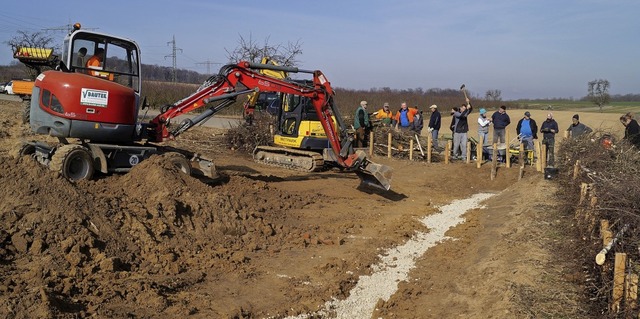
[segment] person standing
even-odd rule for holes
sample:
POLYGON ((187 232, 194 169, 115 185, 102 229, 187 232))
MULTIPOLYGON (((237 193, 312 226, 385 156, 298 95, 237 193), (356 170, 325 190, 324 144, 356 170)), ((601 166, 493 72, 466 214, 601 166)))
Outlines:
POLYGON ((366 111, 367 107, 367 101, 362 100, 360 104, 355 113, 354 123, 354 127, 356 130, 355 147, 367 147, 367 140, 371 126, 370 122, 369 115, 366 111))
POLYGON ((421 132, 423 128, 424 124, 424 121, 422 111, 416 108, 416 112, 413 119, 411 129, 413 131, 419 136, 421 136, 421 132))
POLYGON ((407 103, 403 102, 400 109, 396 114, 394 118, 396 125, 395 127, 397 131, 398 128, 405 130, 411 129, 414 116, 417 111, 417 109, 412 108, 408 108, 407 103))
POLYGON ((621 122, 625 127, 625 132, 623 140, 626 140, 633 145, 638 148, 640 148, 640 126, 637 121, 633 117, 633 113, 628 113, 619 118, 621 122))
POLYGON ((576 114, 572 116, 572 123, 567 130, 569 133, 569 137, 574 138, 576 138, 584 134, 592 133, 592 129, 587 126, 579 121, 579 116, 580 115, 576 114))
POLYGON ((455 159, 458 150, 460 150, 460 159, 466 158, 467 154, 467 144, 468 136, 467 138, 468 126, 468 116, 472 109, 471 105, 468 98, 466 100, 466 104, 462 104, 458 112, 454 112, 453 116, 456 120, 454 126, 453 154, 455 159))
POLYGON ((428 127, 429 132, 431 133, 432 139, 432 147, 437 150, 439 146, 438 145, 438 137, 439 131, 441 127, 441 115, 437 108, 437 105, 434 104, 430 106, 431 113, 429 122, 428 127))
POLYGON ((543 135, 543 140, 542 142, 545 147, 546 152, 547 156, 547 167, 554 167, 554 155, 555 135, 558 131, 558 126, 557 122, 553 118, 553 113, 547 113, 547 119, 542 123, 540 131, 543 135))
POLYGON ((389 103, 385 102, 383 105, 382 109, 374 113, 376 119, 381 120, 381 124, 386 127, 391 126, 393 115, 389 108, 389 103))
POLYGON ((489 127, 491 123, 491 119, 486 117, 486 113, 487 113, 486 109, 482 108, 481 108, 479 112, 478 123, 478 133, 479 141, 482 141, 482 145, 488 145, 489 143, 488 139, 489 131, 489 127))
POLYGON ((492 142, 495 143, 506 143, 505 131, 506 127, 510 124, 510 118, 506 111, 506 106, 502 105, 491 117, 494 129, 493 139, 492 142))
POLYGON ((530 111, 526 111, 523 118, 518 121, 516 129, 517 134, 520 138, 521 142, 525 145, 525 149, 529 151, 534 151, 534 139, 538 139, 537 134, 538 129, 537 124, 531 117, 530 111))

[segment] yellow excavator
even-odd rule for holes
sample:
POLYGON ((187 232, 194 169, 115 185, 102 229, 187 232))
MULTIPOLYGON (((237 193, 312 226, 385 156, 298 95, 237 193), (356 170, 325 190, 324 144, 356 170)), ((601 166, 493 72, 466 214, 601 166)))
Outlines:
MULTIPOLYGON (((258 146, 254 152, 254 159, 261 163, 305 171, 318 171, 335 162, 330 147, 329 140, 310 98, 305 96, 272 92, 254 92, 248 96, 244 106, 245 112, 245 118, 251 124, 255 110, 265 111, 275 117, 273 146, 258 146)), ((289 76, 285 71, 261 70, 262 74, 278 79, 285 79, 289 76)), ((333 114, 332 119, 334 129, 338 130, 343 125, 338 125, 339 114, 333 114)), ((268 58, 263 58, 261 64, 279 66, 276 62, 268 58)), ((303 85, 313 85, 308 81, 296 81, 303 85)))

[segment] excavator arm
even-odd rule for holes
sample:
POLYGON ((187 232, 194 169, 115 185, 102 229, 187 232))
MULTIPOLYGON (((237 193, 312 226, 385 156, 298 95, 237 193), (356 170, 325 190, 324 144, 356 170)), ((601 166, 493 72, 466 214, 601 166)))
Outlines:
POLYGON ((388 190, 390 186, 391 175, 392 171, 390 167, 370 162, 363 151, 353 151, 351 146, 352 138, 347 136, 341 138, 340 134, 333 125, 332 116, 338 111, 333 108, 333 98, 335 94, 328 80, 321 71, 302 70, 294 67, 287 67, 243 61, 236 64, 230 64, 222 67, 219 74, 210 78, 193 94, 167 107, 156 117, 151 122, 150 140, 157 142, 173 138, 232 104, 237 96, 257 92, 277 92, 308 97, 311 101, 323 127, 335 156, 336 161, 340 166, 355 171, 363 183, 388 190), (313 75, 312 85, 307 85, 296 82, 271 77, 257 70, 267 70, 292 73, 308 73, 313 75), (169 131, 168 126, 173 118, 202 107, 213 102, 219 102, 194 118, 183 121, 176 129, 169 131))

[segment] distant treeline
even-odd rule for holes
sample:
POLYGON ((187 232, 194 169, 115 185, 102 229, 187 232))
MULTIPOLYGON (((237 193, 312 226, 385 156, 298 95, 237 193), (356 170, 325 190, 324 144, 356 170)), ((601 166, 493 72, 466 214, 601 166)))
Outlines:
MULTIPOLYGON (((441 112, 448 113, 452 107, 459 106, 464 102, 464 97, 460 89, 443 89, 437 88, 425 89, 421 88, 405 89, 394 89, 387 87, 362 90, 334 87, 336 94, 335 100, 342 115, 348 116, 356 110, 362 100, 367 100, 371 113, 381 108, 384 103, 388 102, 392 111, 398 110, 402 102, 406 102, 411 107, 416 107, 423 111, 428 111, 430 105, 436 104, 441 112)), ((181 69, 176 70, 177 83, 171 83, 173 76, 173 71, 172 67, 142 64, 143 84, 143 95, 146 96, 151 106, 155 108, 167 104, 172 104, 194 93, 197 89, 209 76, 193 71, 181 69)), ((477 109, 485 108, 489 111, 495 110, 501 105, 505 105, 509 108, 515 108, 528 107, 521 101, 496 101, 483 98, 484 92, 469 92, 472 105, 477 109)), ((30 77, 25 66, 17 61, 8 66, 0 66, 0 84, 13 79, 22 79, 30 77)), ((223 114, 241 115, 245 97, 239 97, 235 103, 221 113, 223 114)), ((640 101, 640 94, 628 94, 624 95, 612 95, 610 102, 631 102, 640 101)), ((554 98, 540 100, 545 102, 562 101, 569 101, 573 99, 554 98)), ((584 96, 580 101, 588 101, 588 97, 584 96)), ((531 103, 537 100, 526 100, 531 103)))

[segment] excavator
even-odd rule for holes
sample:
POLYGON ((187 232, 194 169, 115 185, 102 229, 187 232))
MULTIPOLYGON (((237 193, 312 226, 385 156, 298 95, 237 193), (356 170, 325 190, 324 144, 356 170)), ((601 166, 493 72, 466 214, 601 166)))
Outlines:
MULTIPOLYGON (((30 109, 30 127, 36 133, 57 137, 60 142, 54 145, 41 142, 27 142, 20 148, 19 155, 30 155, 46 166, 72 181, 91 179, 95 172, 108 173, 129 171, 137 164, 155 154, 167 154, 166 158, 183 172, 213 177, 217 176, 213 162, 199 154, 163 145, 165 141, 173 139, 232 104, 238 96, 259 92, 275 92, 297 97, 313 107, 328 138, 332 157, 340 167, 353 172, 360 178, 362 183, 386 190, 390 189, 392 168, 371 162, 364 152, 351 147, 352 140, 334 127, 332 117, 337 111, 334 107, 334 92, 323 72, 241 61, 223 66, 217 75, 211 76, 193 94, 161 109, 161 113, 148 122, 138 120, 139 110, 146 108, 146 99, 141 99, 141 78, 140 49, 135 41, 125 38, 81 29, 77 23, 73 31, 65 37, 61 61, 51 70, 39 74, 34 84, 30 109), (263 69, 281 72, 312 74, 312 80, 304 83, 275 78, 259 73, 263 69), (87 67, 77 52, 86 52, 87 56, 104 51, 104 58, 99 67, 87 67), (206 107, 205 111, 194 117, 175 125, 171 122, 178 116, 206 107)), ((266 150, 260 156, 265 158, 284 155, 266 150)), ((32 60, 28 63, 39 63, 32 60)))
MULTIPOLYGON (((297 95, 275 92, 261 91, 250 94, 244 105, 246 122, 251 126, 255 110, 265 111, 275 118, 274 125, 273 143, 276 147, 266 146, 258 146, 254 152, 254 160, 264 164, 278 166, 300 171, 315 172, 331 166, 340 166, 332 155, 330 143, 312 102, 309 98, 297 95)), ((276 71, 268 69, 261 69, 259 73, 278 79, 283 80, 288 78, 288 73, 283 71, 276 71)), ((341 128, 344 134, 344 125, 341 121, 341 116, 335 116, 338 111, 334 106, 332 120, 335 129, 341 128)), ((265 56, 260 63, 278 66, 277 62, 265 56)), ((301 85, 313 85, 312 81, 306 80, 292 80, 301 85)))

